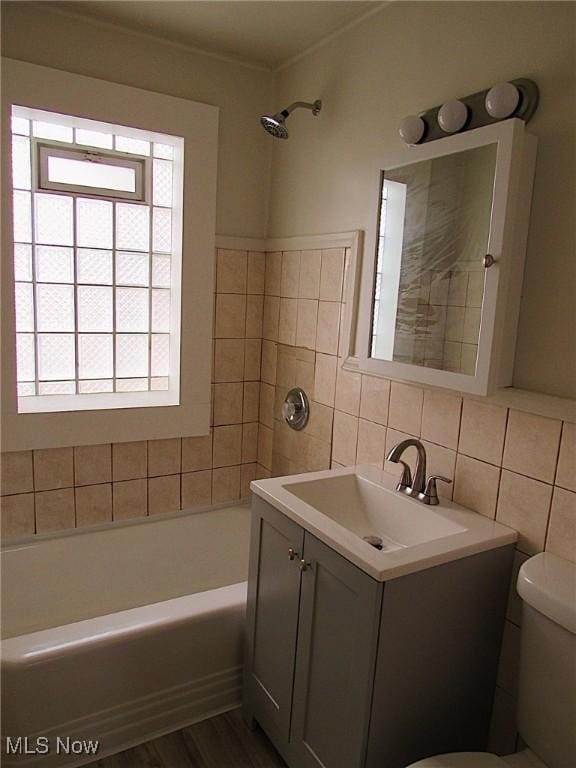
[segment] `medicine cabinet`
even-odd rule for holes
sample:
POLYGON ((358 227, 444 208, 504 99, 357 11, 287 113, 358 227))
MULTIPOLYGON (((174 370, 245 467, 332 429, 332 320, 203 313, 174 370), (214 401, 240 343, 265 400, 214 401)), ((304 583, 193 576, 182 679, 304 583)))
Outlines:
POLYGON ((537 140, 526 131, 522 120, 513 119, 407 149, 382 163, 375 177, 372 193, 373 208, 365 242, 364 258, 356 286, 347 368, 486 396, 500 387, 511 386, 537 140))

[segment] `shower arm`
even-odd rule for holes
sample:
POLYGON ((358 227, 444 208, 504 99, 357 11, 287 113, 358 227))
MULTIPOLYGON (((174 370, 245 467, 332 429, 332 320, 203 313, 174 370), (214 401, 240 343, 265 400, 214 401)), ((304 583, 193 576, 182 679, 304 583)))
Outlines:
POLYGON ((315 116, 321 109, 321 100, 316 100, 315 102, 311 103, 299 101, 293 103, 288 107, 279 113, 285 118, 289 116, 291 112, 298 108, 303 108, 308 109, 312 111, 315 116))

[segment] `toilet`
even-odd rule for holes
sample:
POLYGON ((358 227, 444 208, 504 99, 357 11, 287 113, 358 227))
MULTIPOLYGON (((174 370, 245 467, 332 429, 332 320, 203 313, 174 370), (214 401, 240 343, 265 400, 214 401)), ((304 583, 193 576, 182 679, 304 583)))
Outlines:
POLYGON ((467 752, 444 754, 424 759, 412 764, 407 768, 576 768, 576 565, 549 553, 541 553, 527 560, 520 569, 517 585, 518 592, 523 601, 521 636, 520 672, 517 719, 519 732, 527 748, 517 753, 501 757, 489 753, 467 752))

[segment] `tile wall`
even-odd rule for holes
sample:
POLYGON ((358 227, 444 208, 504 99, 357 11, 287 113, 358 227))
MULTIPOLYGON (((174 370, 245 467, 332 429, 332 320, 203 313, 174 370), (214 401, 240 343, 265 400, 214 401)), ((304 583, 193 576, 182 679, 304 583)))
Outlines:
POLYGON ((1 498, 2 536, 6 538, 83 527, 236 500, 249 495, 249 481, 257 476, 258 425, 260 392, 261 345, 265 271, 265 254, 256 252, 222 250, 217 252, 212 413, 212 428, 209 436, 180 438, 3 453, 1 459, 1 498))

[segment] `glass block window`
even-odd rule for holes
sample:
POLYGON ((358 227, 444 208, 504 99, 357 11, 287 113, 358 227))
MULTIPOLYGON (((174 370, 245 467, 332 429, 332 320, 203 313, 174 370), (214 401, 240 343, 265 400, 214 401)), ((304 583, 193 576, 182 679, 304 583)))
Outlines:
POLYGON ((16 351, 19 412, 177 404, 179 392, 180 298, 183 139, 21 107, 12 107, 12 156, 16 351))

